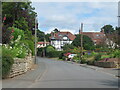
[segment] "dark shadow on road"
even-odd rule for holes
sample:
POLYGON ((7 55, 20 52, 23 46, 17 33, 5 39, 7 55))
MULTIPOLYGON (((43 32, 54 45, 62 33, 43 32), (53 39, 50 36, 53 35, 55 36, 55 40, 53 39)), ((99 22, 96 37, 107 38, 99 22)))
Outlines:
POLYGON ((118 81, 114 80, 115 81, 111 80, 113 81, 109 80, 105 80, 103 81, 104 80, 100 81, 101 83, 101 85, 113 86, 118 88, 119 86, 119 85, 118 81))

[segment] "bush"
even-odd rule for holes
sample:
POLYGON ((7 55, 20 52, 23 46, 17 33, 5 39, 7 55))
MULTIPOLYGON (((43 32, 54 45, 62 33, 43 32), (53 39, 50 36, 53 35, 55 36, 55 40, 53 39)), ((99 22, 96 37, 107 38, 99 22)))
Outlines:
POLYGON ((32 53, 32 55, 35 55, 35 49, 34 42, 30 40, 23 40, 20 42, 25 44, 25 48, 30 52, 28 53, 32 53))
POLYGON ((84 64, 88 62, 84 59, 81 59, 81 64, 84 64))
POLYGON ((55 48, 51 45, 49 45, 45 48, 46 52, 47 53, 48 53, 52 51, 55 51, 55 48))
POLYGON ((2 55, 6 56, 9 55, 14 58, 16 57, 16 53, 19 52, 15 49, 16 50, 11 49, 13 48, 8 45, 4 45, 3 47, 2 45, 2 55))
POLYGON ((102 54, 101 59, 110 58, 112 56, 108 55, 103 55, 102 54))
POLYGON ((59 59, 63 59, 64 55, 64 53, 62 51, 59 56, 59 59))
POLYGON ((77 62, 75 63, 80 63, 80 58, 78 56, 74 56, 73 59, 73 61, 77 62))
POLYGON ((2 48, 2 78, 6 78, 9 73, 14 61, 13 58, 14 57, 16 56, 12 53, 14 52, 11 52, 11 50, 7 48, 3 47, 2 48))
POLYGON ((94 61, 87 61, 87 64, 90 65, 94 65, 94 61))
POLYGON ((59 57, 61 53, 61 51, 49 51, 51 52, 47 53, 47 57, 52 58, 59 57))
POLYGON ((62 50, 74 49, 74 46, 71 44, 65 44, 62 48, 64 49, 62 50))
POLYGON ((109 55, 113 58, 120 58, 120 50, 116 50, 112 52, 113 53, 109 55))
POLYGON ((96 56, 95 54, 95 61, 97 61, 101 60, 101 54, 97 54, 96 56))
POLYGON ((43 57, 43 54, 44 48, 38 48, 37 51, 37 56, 39 56, 43 57))
POLYGON ((18 36, 22 37, 20 38, 22 41, 25 37, 24 31, 20 29, 14 27, 10 27, 7 29, 12 30, 13 30, 12 35, 14 36, 13 40, 14 40, 18 39, 18 36))

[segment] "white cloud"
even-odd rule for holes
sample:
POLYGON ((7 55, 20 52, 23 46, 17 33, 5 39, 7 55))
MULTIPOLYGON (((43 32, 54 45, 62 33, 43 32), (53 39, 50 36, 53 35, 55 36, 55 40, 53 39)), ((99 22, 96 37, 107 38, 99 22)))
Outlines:
POLYGON ((118 2, 120 0, 30 0, 33 2, 118 2))
POLYGON ((56 28, 62 32, 68 32, 68 31, 72 33, 73 34, 78 34, 79 33, 78 30, 65 29, 64 27, 64 29, 60 28, 62 29, 55 27, 53 27, 44 32, 47 33, 45 34, 50 33, 56 28))
POLYGON ((117 6, 118 4, 114 2, 90 2, 70 3, 62 3, 64 2, 58 3, 47 3, 39 2, 41 3, 36 2, 38 3, 33 3, 33 6, 36 7, 36 11, 38 14, 38 18, 40 25, 39 23, 39 28, 49 28, 46 32, 50 32, 55 27, 57 27, 61 29, 62 30, 68 30, 72 32, 72 33, 76 33, 78 30, 80 26, 80 23, 83 22, 85 24, 84 29, 84 31, 100 31, 100 28, 106 24, 112 24, 113 26, 117 26, 117 15, 118 9, 117 11, 118 6, 117 6))

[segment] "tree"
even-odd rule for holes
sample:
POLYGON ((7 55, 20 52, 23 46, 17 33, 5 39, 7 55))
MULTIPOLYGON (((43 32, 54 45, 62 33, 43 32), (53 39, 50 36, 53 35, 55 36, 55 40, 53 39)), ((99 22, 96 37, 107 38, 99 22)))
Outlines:
POLYGON ((45 38, 47 42, 50 42, 50 38, 51 34, 45 34, 45 38))
POLYGON ((64 50, 74 49, 75 45, 74 47, 72 44, 66 44, 62 47, 63 49, 64 50))
POLYGON ((114 29, 112 25, 106 25, 101 28, 104 29, 105 34, 112 34, 114 31, 114 29))
POLYGON ((36 12, 32 11, 35 9, 31 6, 31 2, 3 2, 2 5, 2 17, 3 15, 2 19, 6 14, 6 19, 4 23, 4 25, 7 25, 8 23, 9 27, 10 27, 14 25, 16 27, 23 30, 29 30, 33 32, 34 32, 35 21, 35 17, 37 16, 36 12))
POLYGON ((2 36, 3 43, 9 43, 10 41, 11 34, 9 30, 7 30, 8 28, 13 26, 20 29, 24 31, 26 39, 31 40, 33 41, 33 37, 32 35, 34 34, 35 30, 34 31, 35 25, 35 17, 37 16, 36 13, 37 12, 32 11, 35 9, 31 6, 31 2, 2 2, 2 19, 5 15, 6 17, 6 19, 3 24, 2 29, 3 29, 2 36))
MULTIPOLYGON (((83 35, 83 48, 87 50, 95 49, 94 48, 94 44, 92 40, 92 39, 85 35, 83 35)), ((81 37, 80 39, 81 35, 79 34, 77 35, 76 36, 76 37, 72 43, 74 46, 79 47, 81 46, 81 37)))
POLYGON ((37 30, 37 33, 38 41, 44 41, 45 37, 45 33, 39 30, 37 30))
POLYGON ((56 28, 53 30, 55 34, 56 33, 60 31, 56 28))
POLYGON ((118 44, 120 47, 119 39, 118 39, 120 36, 119 37, 120 33, 120 28, 116 27, 114 31, 114 29, 112 25, 106 25, 101 29, 104 29, 105 34, 107 39, 106 38, 107 46, 107 47, 111 48, 115 48, 114 49, 118 47, 118 44))

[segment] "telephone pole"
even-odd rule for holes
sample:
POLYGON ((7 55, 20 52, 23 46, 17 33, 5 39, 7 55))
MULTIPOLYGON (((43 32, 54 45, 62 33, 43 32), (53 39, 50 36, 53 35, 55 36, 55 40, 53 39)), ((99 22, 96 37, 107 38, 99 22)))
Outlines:
POLYGON ((83 33, 82 35, 83 29, 83 23, 81 23, 81 27, 80 31, 81 37, 80 36, 81 40, 80 38, 81 42, 81 51, 80 56, 80 60, 82 60, 82 57, 83 53, 82 55, 83 51, 83 33))
POLYGON ((37 18, 35 16, 35 62, 33 63, 37 64, 37 57, 36 59, 37 55, 37 18))

